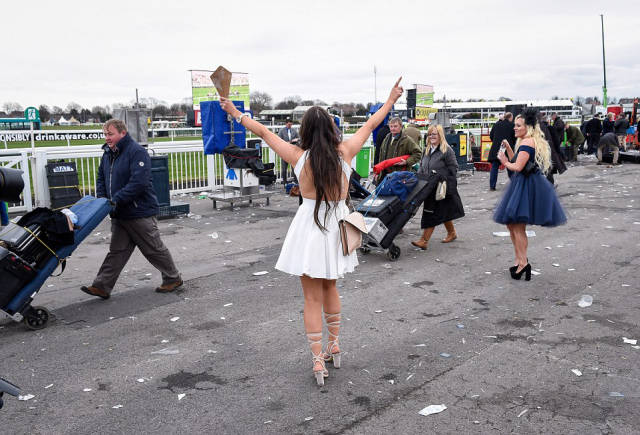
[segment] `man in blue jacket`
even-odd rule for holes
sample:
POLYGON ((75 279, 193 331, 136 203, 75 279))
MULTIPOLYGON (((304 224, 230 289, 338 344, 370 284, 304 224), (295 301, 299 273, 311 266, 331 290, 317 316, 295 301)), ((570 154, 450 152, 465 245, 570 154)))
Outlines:
POLYGON ((119 276, 134 250, 136 246, 150 263, 162 273, 162 285, 156 288, 156 292, 165 293, 170 292, 181 286, 183 282, 169 251, 161 240, 157 224, 158 203, 152 184, 150 158, 146 150, 131 138, 123 121, 112 119, 106 122, 103 128, 106 140, 97 178, 97 196, 108 198, 114 207, 110 214, 112 225, 111 229, 112 235, 109 251, 92 285, 80 287, 83 292, 104 299, 108 299, 119 276))

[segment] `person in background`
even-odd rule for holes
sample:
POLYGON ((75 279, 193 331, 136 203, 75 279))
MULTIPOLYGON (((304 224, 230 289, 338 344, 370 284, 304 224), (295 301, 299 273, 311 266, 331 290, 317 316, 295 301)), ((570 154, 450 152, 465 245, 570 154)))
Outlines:
POLYGON ((9 220, 7 203, 6 202, 0 201, 0 226, 5 226, 9 224, 9 220))
POLYGON ((586 122, 585 127, 585 131, 587 143, 587 154, 591 154, 595 153, 597 148, 602 131, 603 127, 602 122, 600 119, 600 114, 596 113, 592 119, 586 122))
POLYGON ((577 161, 577 157, 579 149, 584 145, 585 139, 582 133, 578 127, 567 123, 565 125, 566 143, 566 148, 569 152, 568 157, 570 161, 577 161))
POLYGON ((374 159, 373 165, 379 164, 379 159, 380 149, 383 142, 386 137, 390 131, 388 123, 381 126, 377 132, 374 145, 375 146, 374 159))
POLYGON ((509 147, 513 147, 515 143, 513 116, 511 112, 506 112, 502 117, 502 119, 496 122, 491 129, 490 133, 490 137, 492 141, 492 145, 489 153, 488 160, 491 164, 490 177, 490 190, 495 192, 497 183, 500 164, 497 155, 503 141, 505 139, 509 143, 509 147))
POLYGON ((420 147, 403 130, 402 120, 396 117, 391 119, 389 122, 390 133, 385 138, 380 148, 380 162, 405 155, 410 155, 407 159, 399 162, 394 165, 382 171, 375 182, 380 183, 386 174, 397 171, 410 171, 414 164, 420 160, 421 154, 420 147))
POLYGON ((616 136, 613 132, 608 132, 610 133, 603 134, 598 144, 597 150, 597 154, 598 164, 604 164, 603 159, 603 153, 604 147, 612 151, 613 157, 612 164, 617 166, 619 155, 619 147, 618 140, 616 136))
POLYGON ((560 116, 557 115, 557 113, 553 112, 550 118, 551 120, 550 125, 551 131, 556 137, 557 143, 562 143, 564 134, 565 127, 565 123, 560 116))
POLYGON ((565 223, 567 219, 553 187, 545 178, 543 173, 549 170, 551 163, 551 150, 541 131, 536 111, 529 108, 515 118, 515 135, 517 139, 515 150, 515 160, 513 152, 499 152, 498 158, 507 168, 515 172, 502 198, 497 205, 493 218, 495 222, 505 224, 509 230, 515 253, 515 263, 509 270, 512 278, 518 280, 524 275, 528 282, 531 278, 531 266, 527 255, 528 241, 525 225, 555 226, 565 223))
POLYGON ((546 177, 551 184, 555 185, 554 173, 561 174, 565 172, 567 168, 562 157, 560 142, 557 137, 552 131, 552 129, 549 125, 544 114, 539 114, 539 127, 543 133, 545 139, 550 147, 551 161, 551 165, 548 171, 546 171, 546 177))
MULTIPOLYGON (((297 130, 293 129, 293 123, 291 119, 287 119, 284 127, 279 130, 278 136, 285 141, 292 144, 297 144, 299 140, 299 135, 297 130)), ((283 180, 283 184, 286 185, 288 181, 287 171, 288 167, 288 163, 282 159, 281 164, 281 175, 283 180)), ((293 178, 296 179, 295 173, 293 178)))
POLYGON ((457 175, 458 165, 455 153, 447 143, 442 125, 431 125, 427 131, 427 141, 418 172, 421 176, 427 177, 435 172, 446 181, 446 197, 440 201, 435 200, 435 191, 424 201, 421 227, 423 234, 418 240, 410 242, 415 246, 426 251, 431 236, 436 226, 443 223, 447 231, 447 235, 441 243, 449 243, 458 238, 452 221, 465 215, 461 199, 457 190, 457 175))
POLYGON ((619 146, 625 151, 627 150, 626 139, 627 131, 630 125, 626 114, 622 113, 618 117, 614 124, 614 128, 617 138, 619 146))
POLYGON ((615 128, 614 127, 615 123, 614 122, 614 113, 610 112, 608 112, 603 122, 602 129, 602 135, 606 134, 607 133, 614 133, 615 128))

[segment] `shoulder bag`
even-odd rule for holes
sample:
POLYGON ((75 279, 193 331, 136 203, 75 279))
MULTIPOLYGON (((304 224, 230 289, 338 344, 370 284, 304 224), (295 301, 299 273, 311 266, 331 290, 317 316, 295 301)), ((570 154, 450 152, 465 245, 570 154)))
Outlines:
MULTIPOLYGON (((340 233, 340 239, 342 247, 342 254, 347 257, 362 245, 362 233, 368 234, 368 230, 366 227, 363 215, 357 211, 353 211, 343 219, 338 220, 338 224, 340 233)), ((350 194, 347 198, 348 205, 351 210, 350 194)))

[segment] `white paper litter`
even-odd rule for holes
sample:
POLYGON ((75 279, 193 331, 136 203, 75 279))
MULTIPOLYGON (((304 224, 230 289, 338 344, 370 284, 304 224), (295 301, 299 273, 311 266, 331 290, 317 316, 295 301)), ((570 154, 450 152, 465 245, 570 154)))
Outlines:
POLYGON ((493 236, 500 237, 509 237, 511 233, 503 231, 499 231, 497 232, 492 232, 493 236))
POLYGON ((439 405, 430 405, 424 408, 420 411, 419 412, 420 415, 427 416, 433 414, 439 413, 447 409, 447 407, 443 404, 439 405))
POLYGON ((143 378, 138 378, 137 381, 139 383, 144 383, 145 381, 145 379, 143 378))
POLYGON ((175 322, 181 318, 178 316, 174 317, 173 316, 170 320, 171 322, 175 322))
POLYGON ((23 401, 27 401, 35 397, 35 396, 31 394, 26 394, 28 395, 20 395, 18 396, 18 400, 23 401))
POLYGON ((164 340, 161 340, 161 343, 165 344, 163 343, 167 343, 170 341, 166 339, 162 339, 164 340))
POLYGON ((630 339, 625 337, 621 337, 623 338, 623 342, 626 344, 636 345, 637 343, 637 339, 630 339))
POLYGON ((90 388, 86 388, 82 390, 84 391, 82 392, 89 392, 93 390, 90 388))
POLYGON ((218 239, 219 237, 218 233, 216 232, 212 232, 214 233, 209 234, 209 238, 210 237, 213 239, 218 239))
POLYGON ((558 267, 561 265, 557 263, 552 263, 552 266, 554 267, 558 267))
POLYGON ((260 276, 265 275, 269 273, 268 271, 257 271, 259 272, 255 272, 251 275, 256 276, 260 276))
POLYGON ((309 417, 305 417, 304 421, 310 421, 314 419, 315 418, 311 416, 309 417))
POLYGON ((151 354, 162 355, 172 355, 179 354, 179 350, 175 349, 172 349, 166 348, 157 351, 151 352, 151 354))
POLYGON ((591 306, 593 302, 593 300, 592 296, 588 295, 582 295, 582 296, 578 302, 578 306, 581 308, 585 308, 591 306))
POLYGON ((540 272, 533 270, 531 271, 532 275, 540 275, 540 272))
POLYGON ((120 404, 112 406, 113 409, 119 409, 123 407, 123 405, 120 404))
POLYGON ((181 393, 179 394, 178 395, 178 399, 179 401, 183 399, 186 395, 187 394, 181 393))
POLYGON ((384 311, 380 310, 375 310, 374 313, 381 313, 384 311))
POLYGON ((224 304, 223 307, 228 307, 233 305, 233 303, 226 303, 228 304, 224 304))
POLYGON ((577 376, 582 376, 582 372, 580 370, 576 369, 572 369, 571 372, 573 373, 577 376))
POLYGON ((52 387, 54 384, 50 384, 46 386, 45 385, 44 389, 48 389, 52 387))
POLYGON ((523 411, 519 413, 517 417, 519 418, 521 417, 528 412, 528 409, 527 409, 523 410, 523 411))

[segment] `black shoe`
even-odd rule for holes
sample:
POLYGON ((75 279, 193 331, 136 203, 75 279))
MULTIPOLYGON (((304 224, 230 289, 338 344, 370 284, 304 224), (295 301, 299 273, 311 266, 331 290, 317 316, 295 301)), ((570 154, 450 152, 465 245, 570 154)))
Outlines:
POLYGON ((172 292, 178 288, 183 285, 183 281, 184 280, 180 279, 179 280, 171 283, 163 284, 155 289, 156 292, 161 293, 167 293, 172 292))
POLYGON ((528 262, 527 265, 522 268, 519 272, 513 272, 512 274, 512 278, 519 281, 522 276, 524 272, 525 275, 525 280, 530 282, 531 278, 531 266, 528 262))
POLYGON ((494 187, 490 187, 490 191, 496 191, 496 188, 494 187))
POLYGON ((99 297, 105 300, 109 299, 110 298, 110 294, 101 289, 98 288, 93 286, 82 286, 80 290, 90 295, 99 297))

